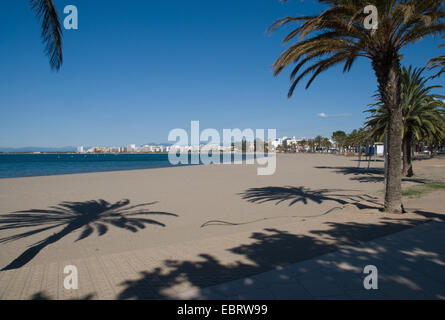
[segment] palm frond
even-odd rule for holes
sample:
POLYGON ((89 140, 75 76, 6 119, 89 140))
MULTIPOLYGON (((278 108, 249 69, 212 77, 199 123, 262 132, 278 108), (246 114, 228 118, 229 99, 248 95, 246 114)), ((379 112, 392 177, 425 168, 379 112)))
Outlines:
POLYGON ((62 43, 62 29, 59 20, 56 8, 51 0, 30 0, 30 4, 36 15, 41 21, 41 33, 42 41, 45 46, 45 54, 49 57, 51 69, 55 70, 59 70, 63 62, 62 43))
MULTIPOLYGON (((401 75, 402 81, 402 88, 401 92, 402 100, 403 137, 408 134, 420 141, 421 140, 429 140, 433 138, 437 138, 444 137, 445 127, 445 105, 441 100, 443 96, 433 94, 432 90, 443 87, 438 85, 432 85, 428 86, 427 83, 432 77, 422 77, 425 68, 412 68, 411 66, 408 68, 403 67, 401 75)), ((389 110, 385 107, 381 96, 377 93, 376 98, 378 103, 371 105, 375 107, 365 111, 371 113, 365 125, 369 128, 372 136, 377 139, 381 139, 388 129, 389 118, 390 116, 389 110)))
POLYGON ((323 72, 340 63, 344 63, 343 71, 348 72, 358 57, 365 57, 373 61, 373 66, 378 66, 386 61, 388 57, 400 57, 399 51, 403 46, 418 41, 426 36, 443 34, 445 27, 443 20, 445 13, 443 6, 445 0, 318 0, 322 4, 327 5, 327 9, 317 15, 309 16, 286 17, 278 20, 268 29, 272 32, 285 24, 294 23, 298 25, 282 39, 285 44, 297 38, 296 43, 290 45, 276 60, 272 66, 275 76, 279 74, 292 63, 296 64, 290 75, 291 84, 288 96, 291 97, 297 84, 305 77, 309 77, 306 88, 323 72), (363 23, 366 15, 363 10, 368 5, 374 5, 378 10, 378 30, 367 30, 363 23))

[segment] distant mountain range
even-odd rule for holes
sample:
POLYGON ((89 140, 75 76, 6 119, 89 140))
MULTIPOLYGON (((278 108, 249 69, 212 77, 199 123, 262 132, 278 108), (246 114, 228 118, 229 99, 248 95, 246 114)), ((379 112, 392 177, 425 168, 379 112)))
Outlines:
POLYGON ((170 143, 161 143, 149 142, 151 143, 142 144, 145 145, 156 145, 165 147, 169 146, 171 146, 174 144, 170 143))
MULTIPOLYGON (((77 147, 71 146, 67 146, 63 147, 24 147, 14 148, 0 147, 0 152, 19 152, 17 153, 24 152, 75 152, 77 151, 77 147)), ((164 147, 173 145, 170 143, 156 143, 152 142, 150 143, 145 144, 148 145, 153 145, 164 146, 164 147)), ((86 146, 84 146, 84 151, 92 147, 86 146)))
POLYGON ((8 148, 0 147, 0 152, 75 152, 77 148, 72 146, 67 146, 65 147, 52 148, 50 147, 28 147, 12 148, 8 148))

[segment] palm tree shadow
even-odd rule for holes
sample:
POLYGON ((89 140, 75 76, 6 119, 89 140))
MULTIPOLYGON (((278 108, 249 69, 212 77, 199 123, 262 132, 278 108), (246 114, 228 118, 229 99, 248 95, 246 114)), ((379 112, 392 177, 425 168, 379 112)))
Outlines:
POLYGON ((316 166, 315 168, 319 169, 323 169, 332 170, 337 173, 342 173, 340 174, 351 176, 350 180, 353 180, 366 183, 371 182, 384 182, 384 168, 376 168, 356 167, 350 166, 346 167, 344 166, 340 167, 324 166, 316 166))
MULTIPOLYGON (((362 183, 373 183, 384 182, 384 168, 376 168, 354 167, 350 166, 346 167, 342 166, 335 167, 331 166, 317 166, 314 168, 321 169, 330 170, 348 176, 350 176, 350 180, 358 181, 362 183)), ((402 177, 402 181, 408 181, 420 183, 424 183, 426 181, 423 179, 402 177)))
MULTIPOLYGON (((407 251, 390 246, 386 249, 377 248, 368 256, 363 254, 362 248, 350 248, 369 241, 419 225, 423 221, 411 218, 395 219, 386 218, 381 223, 339 222, 328 222, 329 229, 312 230, 307 234, 298 234, 274 228, 267 228, 252 233, 248 242, 239 244, 225 250, 243 258, 227 263, 210 253, 202 252, 192 259, 169 259, 164 261, 162 267, 140 272, 140 278, 125 280, 121 284, 124 288, 118 295, 116 299, 237 299, 245 294, 255 296, 255 299, 268 299, 268 295, 259 297, 254 292, 258 286, 258 280, 262 278, 267 283, 274 281, 282 291, 292 282, 287 282, 291 274, 282 269, 289 265, 318 257, 315 262, 298 268, 298 275, 311 274, 325 280, 324 271, 336 271, 338 275, 346 275, 354 286, 358 284, 357 290, 363 289, 362 281, 354 282, 355 275, 361 276, 361 270, 368 264, 384 265, 388 250, 393 253, 399 253, 412 258, 416 248, 428 248, 428 240, 419 238, 413 235, 407 251), (194 296, 179 296, 171 289, 185 283, 192 287, 202 289, 194 296), (341 257, 337 261, 321 255, 347 248, 341 252, 341 257), (267 274, 261 274, 274 269, 279 274, 273 277, 267 274), (224 284, 215 290, 208 290, 211 286, 224 284), (344 263, 355 268, 350 269, 339 266, 344 263), (310 270, 315 265, 322 269, 310 270), (287 285, 282 288, 279 283, 287 285), (360 272, 354 271, 357 266, 360 272)), ((442 263, 438 260, 427 261, 424 255, 417 255, 414 259, 431 267, 437 267, 442 263)), ((388 270, 395 277, 399 277, 405 265, 398 270, 388 270)), ((405 283, 398 284, 405 290, 413 290, 405 283)), ((397 246, 397 239, 388 239, 397 246)), ((430 212, 432 217, 441 216, 430 212)))
MULTIPOLYGON (((39 292, 35 294, 29 299, 34 300, 52 300, 51 297, 44 292, 39 292)), ((92 300, 95 296, 94 294, 89 294, 74 300, 92 300)))
POLYGON ((290 206, 294 205, 300 202, 306 205, 311 201, 320 204, 325 201, 333 201, 341 205, 353 204, 362 209, 375 209, 375 206, 380 206, 376 198, 368 195, 363 195, 349 194, 345 191, 354 191, 352 190, 328 189, 318 189, 314 190, 301 186, 297 187, 289 186, 282 187, 268 186, 269 187, 255 188, 251 188, 239 194, 241 197, 249 202, 262 204, 268 202, 273 202, 277 205, 288 200, 290 206), (373 204, 368 206, 365 202, 373 204))
POLYGON ((30 261, 44 248, 60 240, 74 231, 81 230, 81 233, 76 241, 84 239, 91 235, 96 230, 99 236, 104 235, 108 230, 110 225, 127 230, 131 232, 136 232, 150 225, 165 227, 165 224, 153 219, 149 218, 154 215, 171 216, 177 216, 176 214, 165 212, 155 211, 151 211, 145 207, 155 204, 157 202, 146 203, 130 206, 130 201, 125 199, 112 203, 101 199, 82 202, 63 202, 56 206, 52 206, 47 209, 34 209, 14 212, 9 214, 0 215, 0 230, 24 228, 39 228, 9 236, 0 238, 0 243, 5 243, 18 240, 24 238, 59 227, 63 227, 61 230, 34 244, 26 250, 18 257, 1 270, 8 270, 22 267, 30 261))

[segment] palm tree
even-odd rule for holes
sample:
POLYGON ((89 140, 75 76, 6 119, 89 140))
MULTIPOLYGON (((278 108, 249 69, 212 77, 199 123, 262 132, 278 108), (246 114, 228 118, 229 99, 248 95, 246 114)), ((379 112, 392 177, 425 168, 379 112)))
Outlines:
POLYGON ((42 20, 41 31, 42 42, 45 44, 45 53, 50 59, 50 65, 52 70, 59 70, 63 62, 62 45, 62 29, 59 20, 56 8, 51 0, 30 0, 30 4, 37 17, 42 20))
POLYGON ((332 144, 328 138, 324 137, 323 136, 321 143, 321 147, 325 149, 326 149, 327 153, 329 150, 330 147, 331 149, 332 144))
POLYGON ((316 151, 320 148, 321 148, 322 143, 322 139, 324 139, 319 135, 314 138, 314 142, 316 150, 316 151))
POLYGON ((310 147, 311 152, 314 152, 315 150, 316 144, 314 140, 315 139, 309 139, 307 144, 308 144, 309 149, 310 147))
POLYGON ((126 199, 113 203, 101 199, 82 202, 63 202, 57 206, 53 206, 48 209, 35 209, 0 215, 0 230, 32 228, 32 230, 27 231, 0 238, 0 243, 10 242, 45 232, 51 230, 58 230, 44 239, 32 245, 19 256, 5 267, 1 270, 6 270, 19 268, 31 261, 39 252, 48 246, 60 240, 71 233, 82 230, 76 241, 89 237, 96 230, 99 236, 104 235, 108 230, 108 226, 112 226, 125 229, 132 232, 136 232, 146 227, 146 225, 153 225, 165 227, 165 224, 150 218, 155 215, 162 216, 177 216, 176 214, 158 211, 150 211, 147 206, 155 204, 157 202, 146 203, 130 206, 130 201, 126 199))
MULTIPOLYGON (((430 91, 436 88, 441 88, 441 86, 427 86, 427 82, 430 78, 421 77, 425 68, 412 68, 411 66, 407 69, 403 67, 401 76, 402 80, 401 90, 402 106, 402 137, 403 165, 402 174, 406 176, 413 176, 412 159, 412 145, 414 140, 419 142, 436 138, 441 139, 445 132, 444 103, 440 101, 444 97, 433 94, 430 91)), ((380 94, 376 95, 378 102, 372 106, 377 107, 366 111, 372 113, 365 125, 371 130, 369 135, 378 140, 382 139, 384 134, 388 131, 389 112, 383 103, 380 94)))
POLYGON ((348 151, 352 146, 354 148, 354 152, 356 151, 355 149, 357 145, 358 135, 358 131, 355 129, 354 129, 346 136, 344 144, 348 147, 348 151))
POLYGON ((442 20, 445 15, 443 4, 445 0, 317 0, 322 4, 327 5, 327 9, 318 15, 292 17, 288 17, 278 20, 269 28, 272 31, 283 25, 299 21, 300 25, 290 32, 284 39, 284 44, 299 36, 299 40, 282 53, 273 65, 274 74, 278 75, 285 67, 292 63, 296 63, 290 78, 292 83, 288 94, 289 98, 300 80, 307 75, 313 73, 307 84, 306 89, 319 74, 333 66, 344 63, 343 72, 349 71, 358 57, 364 57, 370 60, 378 81, 378 88, 390 116, 388 140, 388 174, 386 182, 385 203, 385 212, 401 213, 401 161, 402 111, 400 92, 400 49, 429 35, 441 34, 445 29, 445 25, 442 20), (364 12, 364 8, 369 5, 374 5, 378 10, 378 28, 370 30, 363 25, 367 16, 364 12), (304 66, 304 71, 300 72, 304 66))
POLYGON ((301 139, 303 140, 299 141, 299 143, 298 143, 300 147, 304 149, 305 152, 306 150, 306 148, 308 144, 308 141, 305 139, 301 139))
POLYGON ((368 134, 365 128, 360 128, 359 130, 355 129, 350 132, 344 139, 344 145, 350 147, 354 148, 354 152, 360 152, 361 146, 368 144, 372 141, 368 138, 368 134))
POLYGON ((335 142, 336 146, 339 150, 341 152, 342 152, 347 136, 345 132, 340 130, 333 132, 332 137, 332 138, 335 142))
MULTIPOLYGON (((436 68, 441 68, 435 76, 435 77, 439 77, 441 74, 445 72, 445 55, 442 55, 435 58, 432 58, 428 63, 431 69, 436 68)), ((445 43, 444 43, 440 45, 439 48, 444 47, 445 47, 445 43)), ((441 38, 445 40, 445 37, 441 38)))

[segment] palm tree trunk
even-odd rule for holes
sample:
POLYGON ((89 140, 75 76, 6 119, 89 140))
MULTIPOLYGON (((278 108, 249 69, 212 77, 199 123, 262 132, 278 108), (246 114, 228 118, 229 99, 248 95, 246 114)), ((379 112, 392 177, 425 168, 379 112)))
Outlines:
POLYGON ((402 213, 401 194, 401 178, 402 170, 401 169, 402 121, 401 86, 400 69, 400 63, 398 53, 392 50, 388 50, 388 52, 378 56, 372 63, 378 80, 379 88, 380 93, 386 108, 388 108, 390 117, 388 127, 388 151, 387 176, 385 188, 385 212, 392 213, 402 213))
POLYGON ((404 176, 409 177, 410 177, 414 175, 413 171, 412 162, 412 139, 410 135, 406 134, 404 138, 402 143, 403 147, 403 168, 402 172, 404 176))
POLYGON ((414 175, 412 161, 413 152, 412 151, 412 139, 410 138, 408 142, 409 142, 407 146, 407 150, 408 166, 408 171, 407 175, 408 177, 412 177, 414 175))
POLYGON ((26 250, 19 256, 2 269, 0 270, 3 271, 12 269, 16 269, 22 267, 32 260, 39 252, 51 244, 58 241, 72 232, 82 227, 83 225, 79 220, 75 220, 66 226, 60 231, 48 237, 42 241, 35 244, 26 250))
POLYGON ((406 136, 405 136, 402 141, 402 151, 403 155, 402 166, 402 174, 403 176, 407 176, 408 170, 408 148, 407 143, 408 145, 407 138, 406 136))

